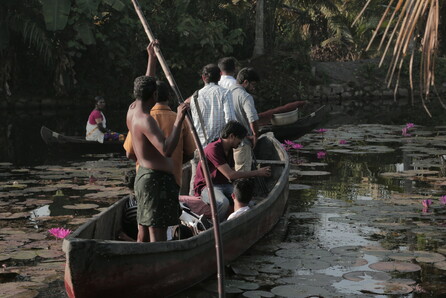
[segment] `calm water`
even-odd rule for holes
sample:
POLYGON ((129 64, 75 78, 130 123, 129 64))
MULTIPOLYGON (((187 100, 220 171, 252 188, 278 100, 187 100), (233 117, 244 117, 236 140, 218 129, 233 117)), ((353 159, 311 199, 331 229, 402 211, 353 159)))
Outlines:
MULTIPOLYGON (((415 297, 438 297, 446 294, 444 263, 446 235, 446 207, 440 201, 441 196, 446 195, 444 173, 440 157, 446 153, 446 127, 428 128, 416 126, 409 130, 411 136, 402 137, 401 130, 406 123, 391 126, 375 125, 343 125, 321 133, 312 132, 298 141, 304 148, 290 151, 294 165, 290 174, 290 186, 289 211, 274 230, 237 260, 227 266, 228 297, 385 297, 392 295, 415 297), (422 200, 432 200, 432 205, 424 211, 422 200), (325 157, 318 159, 317 152, 325 152, 325 157)), ((128 192, 122 183, 123 173, 132 166, 124 157, 103 155, 61 160, 55 162, 39 161, 30 155, 38 156, 37 148, 43 148, 41 144, 23 148, 27 159, 34 166, 16 166, 0 162, 0 214, 27 212, 33 212, 32 219, 0 220, 0 247, 7 253, 29 249, 30 243, 17 236, 10 238, 11 229, 46 235, 44 241, 52 241, 46 231, 50 228, 60 226, 74 229, 91 216, 117 200, 128 192), (97 182, 91 183, 90 176, 99 177, 97 182)), ((29 118, 38 127, 43 124, 68 134, 83 133, 87 111, 29 118), (67 121, 51 127, 52 119, 59 119, 63 114, 67 121)), ((42 296, 63 297, 63 270, 61 266, 51 278, 46 278, 45 286, 37 287, 42 296)), ((215 280, 212 278, 176 296, 181 297, 215 297, 215 280)), ((19 261, 13 258, 5 259, 0 258, 7 267, 18 267, 25 271, 46 264, 42 259, 19 261)), ((26 132, 25 120, 12 123, 26 132)), ((22 272, 23 279, 15 283, 15 287, 20 287, 27 278, 22 272)), ((60 245, 54 245, 50 250, 59 251, 60 245)), ((63 257, 53 259, 63 263, 63 257)))

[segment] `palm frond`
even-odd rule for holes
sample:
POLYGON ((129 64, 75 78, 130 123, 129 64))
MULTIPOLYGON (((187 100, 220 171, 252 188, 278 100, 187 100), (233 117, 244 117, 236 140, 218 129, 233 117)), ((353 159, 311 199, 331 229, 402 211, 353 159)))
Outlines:
MULTIPOLYGON (((413 65, 415 50, 419 43, 421 52, 420 73, 420 92, 423 106, 430 116, 430 113, 426 105, 430 92, 431 87, 434 87, 435 81, 435 60, 438 48, 438 39, 439 13, 440 9, 438 0, 398 0, 395 6, 392 6, 394 0, 389 0, 389 3, 378 24, 366 50, 368 50, 376 37, 377 37, 383 23, 387 23, 378 48, 379 51, 387 39, 387 43, 380 62, 379 66, 381 66, 391 47, 393 48, 391 60, 386 78, 388 86, 394 84, 397 88, 402 67, 406 59, 410 54, 409 69, 409 73, 410 87, 413 94, 413 65), (421 32, 424 26, 424 32, 421 38, 419 32, 421 32), (392 31, 389 36, 390 29, 392 31)), ((368 0, 362 11, 358 15, 354 23, 357 22, 372 0, 368 0)))

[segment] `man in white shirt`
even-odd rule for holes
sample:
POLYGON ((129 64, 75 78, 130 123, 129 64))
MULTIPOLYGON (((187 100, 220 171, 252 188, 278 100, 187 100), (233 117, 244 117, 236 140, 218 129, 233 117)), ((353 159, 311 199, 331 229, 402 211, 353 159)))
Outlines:
POLYGON ((218 85, 219 85, 225 88, 229 89, 231 86, 236 84, 236 79, 234 78, 236 71, 236 62, 235 58, 231 57, 223 57, 225 58, 221 58, 218 62, 218 66, 220 69, 221 73, 221 77, 219 81, 218 80, 218 85))
POLYGON ((237 76, 237 84, 230 87, 232 94, 234 108, 237 121, 241 123, 246 128, 248 132, 247 136, 239 147, 234 150, 235 170, 238 171, 251 171, 252 163, 252 150, 256 144, 258 136, 258 124, 257 124, 259 117, 256 110, 253 97, 249 92, 253 92, 257 83, 260 79, 260 78, 256 71, 252 67, 248 67, 240 70, 237 76))
MULTIPOLYGON (((220 70, 218 66, 214 64, 209 64, 202 68, 202 80, 206 85, 189 99, 192 119, 201 143, 203 147, 220 137, 220 133, 227 123, 231 120, 235 120, 235 115, 234 111, 231 91, 222 87, 217 84, 220 79, 220 70)), ((190 188, 190 194, 193 195, 193 183, 199 158, 196 151, 195 156, 191 161, 192 173, 190 188)))
POLYGON ((249 204, 252 198, 254 184, 252 179, 248 178, 242 178, 234 181, 234 187, 232 197, 234 201, 234 212, 230 214, 227 220, 233 219, 250 210, 249 204))

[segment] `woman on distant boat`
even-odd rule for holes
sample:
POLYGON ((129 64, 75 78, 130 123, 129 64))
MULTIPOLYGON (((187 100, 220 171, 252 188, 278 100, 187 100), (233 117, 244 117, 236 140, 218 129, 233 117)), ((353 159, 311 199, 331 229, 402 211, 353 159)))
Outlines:
POLYGON ((86 129, 86 140, 95 141, 102 143, 106 140, 121 140, 124 136, 110 130, 106 128, 106 120, 104 115, 102 112, 105 106, 105 99, 101 96, 95 96, 95 108, 90 114, 87 122, 86 129))

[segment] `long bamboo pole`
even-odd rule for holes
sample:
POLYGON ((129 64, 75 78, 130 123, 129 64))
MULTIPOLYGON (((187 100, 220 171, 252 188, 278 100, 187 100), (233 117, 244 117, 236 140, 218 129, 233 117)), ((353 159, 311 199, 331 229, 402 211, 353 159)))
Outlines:
MULTIPOLYGON (((218 289, 219 297, 225 297, 224 278, 224 269, 223 248, 220 233, 220 229, 216 203, 214 190, 203 148, 199 139, 196 129, 193 124, 190 113, 187 113, 186 120, 192 133, 195 144, 198 150, 206 184, 209 190, 212 215, 212 219, 214 231, 216 255, 217 267, 218 289)), ((168 81, 176 96, 179 103, 185 102, 168 66, 159 48, 155 46, 155 53, 168 81)), ((148 37, 151 42, 155 40, 154 36, 151 30, 139 4, 137 0, 132 0, 136 12, 141 22, 148 37)))

